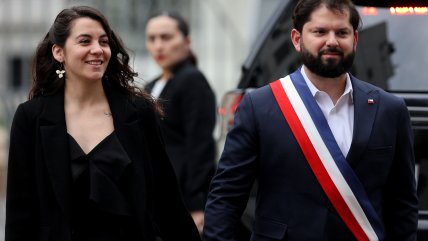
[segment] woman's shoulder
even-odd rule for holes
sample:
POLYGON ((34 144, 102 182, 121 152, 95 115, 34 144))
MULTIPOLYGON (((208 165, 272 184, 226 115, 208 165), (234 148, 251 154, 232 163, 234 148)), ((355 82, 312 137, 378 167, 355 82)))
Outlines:
POLYGON ((21 103, 18 107, 18 109, 20 109, 24 110, 29 113, 39 113, 42 109, 45 104, 48 101, 46 96, 39 96, 25 101, 21 103))
POLYGON ((43 112, 43 111, 48 100, 43 96, 39 96, 41 97, 36 97, 21 103, 18 105, 14 114, 13 122, 17 125, 17 123, 22 123, 20 124, 27 123, 35 123, 36 119, 38 119, 43 112))
POLYGON ((150 106, 151 100, 144 96, 139 94, 130 94, 127 99, 131 104, 137 107, 144 107, 142 108, 148 107, 150 106))
POLYGON ((173 81, 175 84, 177 91, 182 92, 186 92, 186 93, 190 91, 202 90, 212 92, 212 89, 208 81, 205 76, 197 67, 193 66, 187 66, 173 76, 173 81))
POLYGON ((135 108, 140 111, 145 112, 155 112, 155 100, 146 96, 138 95, 133 95, 128 98, 130 104, 135 108))
POLYGON ((206 80, 206 79, 203 73, 197 67, 192 64, 188 63, 181 66, 174 74, 174 78, 179 79, 186 81, 190 80, 201 79, 206 80))

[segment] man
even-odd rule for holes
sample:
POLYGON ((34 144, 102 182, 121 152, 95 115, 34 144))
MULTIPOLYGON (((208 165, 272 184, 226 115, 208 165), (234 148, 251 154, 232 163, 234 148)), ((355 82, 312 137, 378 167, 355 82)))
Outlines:
POLYGON ((292 74, 267 86, 246 94, 237 111, 234 126, 227 137, 216 175, 212 181, 205 212, 204 241, 220 241, 233 240, 253 182, 258 179, 258 188, 254 228, 251 240, 416 240, 417 214, 417 200, 414 173, 413 139, 408 111, 402 100, 374 86, 357 79, 347 72, 351 68, 357 44, 360 16, 350 0, 299 0, 294 11, 291 38, 296 50, 302 56, 303 66, 292 74))

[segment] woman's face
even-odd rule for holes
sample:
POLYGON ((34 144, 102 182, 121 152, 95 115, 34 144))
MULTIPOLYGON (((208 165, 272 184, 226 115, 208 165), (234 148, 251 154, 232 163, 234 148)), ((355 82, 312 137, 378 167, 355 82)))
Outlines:
POLYGON ((158 16, 150 19, 146 27, 146 46, 149 51, 151 55, 160 67, 165 70, 169 70, 178 63, 188 57, 190 48, 190 39, 184 36, 182 32, 180 32, 177 22, 173 19, 167 16, 158 16))
POLYGON ((107 68, 111 55, 111 51, 107 34, 101 24, 97 21, 87 17, 75 19, 71 24, 70 34, 65 43, 64 48, 54 45, 52 49, 55 59, 63 64, 67 81, 68 80, 101 80, 107 68))

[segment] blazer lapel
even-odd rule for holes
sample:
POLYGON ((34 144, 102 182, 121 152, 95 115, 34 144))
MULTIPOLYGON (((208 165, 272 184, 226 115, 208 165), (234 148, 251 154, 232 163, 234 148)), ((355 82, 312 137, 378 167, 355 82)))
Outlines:
POLYGON ((105 83, 105 90, 113 116, 115 132, 122 146, 132 161, 129 176, 130 183, 131 197, 136 213, 142 228, 144 225, 144 221, 146 204, 145 200, 146 194, 146 174, 143 165, 148 160, 141 160, 146 157, 145 148, 147 148, 143 141, 144 135, 142 127, 143 123, 142 117, 138 114, 142 111, 137 109, 135 105, 131 103, 132 98, 118 92, 109 89, 108 83, 105 83))
MULTIPOLYGON (((168 80, 167 81, 161 92, 157 98, 161 100, 166 98, 164 97, 168 97, 168 91, 170 86, 171 80, 175 77, 173 77, 168 80)), ((156 83, 156 82, 160 80, 160 77, 158 77, 152 81, 145 86, 144 89, 150 94, 154 87, 156 83)))
POLYGON ((42 150, 46 165, 52 184, 54 191, 60 205, 67 215, 69 210, 69 205, 71 178, 70 158, 68 146, 64 109, 64 96, 63 91, 61 91, 53 96, 47 96, 45 106, 40 118, 40 127, 42 150))
POLYGON ((115 91, 111 90, 108 83, 105 83, 104 89, 106 94, 113 117, 114 125, 115 132, 123 146, 128 153, 128 147, 133 147, 137 144, 137 149, 129 148, 131 152, 132 151, 138 150, 138 141, 133 139, 137 138, 140 132, 139 127, 141 119, 140 119, 138 111, 132 103, 130 103, 132 97, 128 97, 128 96, 115 91))
POLYGON ((351 76, 351 78, 353 85, 354 117, 354 123, 353 136, 351 145, 350 150, 347 156, 347 160, 353 168, 357 165, 360 159, 362 154, 365 150, 369 141, 370 136, 378 107, 379 103, 379 95, 378 91, 366 85, 359 80, 351 76))

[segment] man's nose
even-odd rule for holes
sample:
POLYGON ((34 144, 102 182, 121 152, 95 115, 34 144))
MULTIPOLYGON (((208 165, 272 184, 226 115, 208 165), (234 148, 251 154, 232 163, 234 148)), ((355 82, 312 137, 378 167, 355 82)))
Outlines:
POLYGON ((327 36, 326 46, 327 45, 328 46, 338 46, 339 44, 339 42, 338 42, 336 34, 334 32, 330 32, 327 36))

